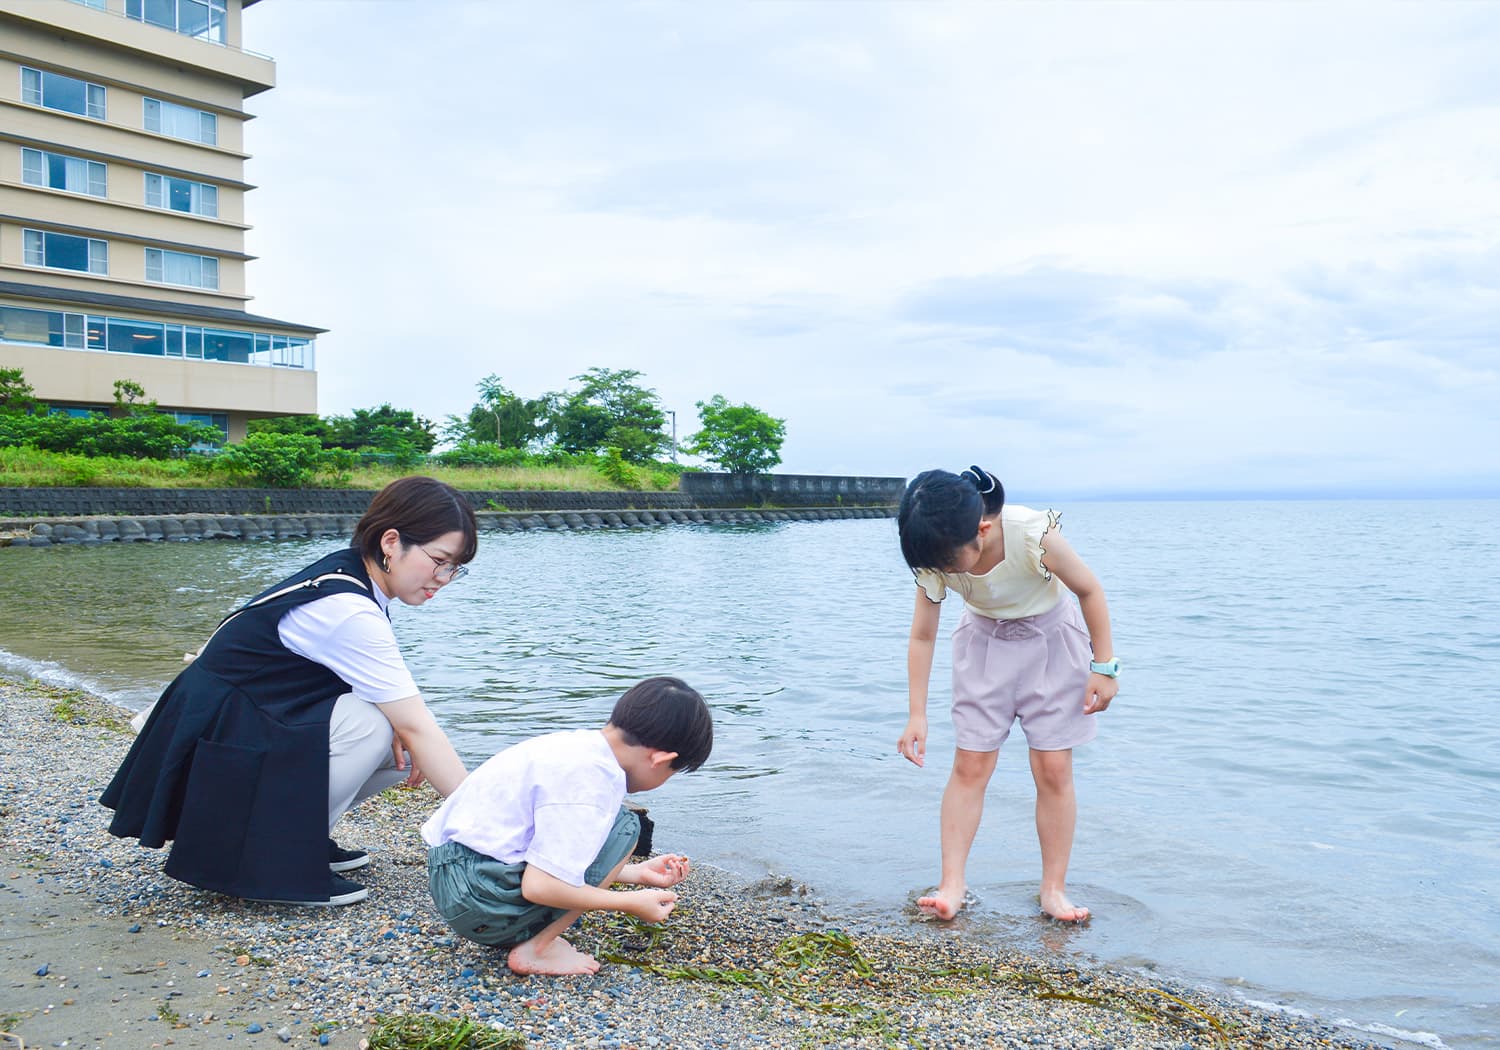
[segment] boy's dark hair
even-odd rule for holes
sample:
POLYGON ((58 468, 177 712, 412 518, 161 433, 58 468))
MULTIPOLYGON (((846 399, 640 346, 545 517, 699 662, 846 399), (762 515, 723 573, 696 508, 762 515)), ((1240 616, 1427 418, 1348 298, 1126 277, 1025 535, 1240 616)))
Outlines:
POLYGON ((366 558, 379 564, 382 557, 381 538, 389 528, 400 532, 404 548, 431 541, 450 532, 459 531, 464 537, 461 550, 453 552, 454 561, 461 564, 471 561, 477 551, 477 526, 473 509, 465 498, 449 485, 426 476, 410 476, 391 482, 377 494, 355 528, 351 544, 366 558))
POLYGON ((609 719, 609 724, 621 730, 627 744, 668 752, 678 752, 671 764, 672 770, 696 770, 709 758, 713 743, 713 728, 710 712, 702 696, 680 679, 672 677, 653 677, 640 682, 625 692, 617 702, 609 719))
POLYGON ((903 495, 898 511, 898 529, 903 557, 912 570, 929 569, 942 571, 953 562, 957 551, 975 539, 981 518, 998 514, 1004 507, 1004 489, 998 479, 978 466, 972 466, 958 475, 939 469, 922 472, 913 479, 903 495))

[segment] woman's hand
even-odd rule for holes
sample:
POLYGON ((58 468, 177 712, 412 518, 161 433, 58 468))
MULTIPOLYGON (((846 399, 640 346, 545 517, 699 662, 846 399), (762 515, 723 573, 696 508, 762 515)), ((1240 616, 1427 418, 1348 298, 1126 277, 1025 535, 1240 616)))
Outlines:
POLYGON ((409 787, 416 787, 425 781, 425 777, 410 756, 409 751, 400 734, 393 729, 392 742, 392 750, 396 771, 406 770, 409 763, 411 770, 403 785, 409 787))
POLYGON ((920 768, 925 765, 925 741, 928 731, 928 724, 925 716, 912 716, 898 741, 898 752, 920 768))

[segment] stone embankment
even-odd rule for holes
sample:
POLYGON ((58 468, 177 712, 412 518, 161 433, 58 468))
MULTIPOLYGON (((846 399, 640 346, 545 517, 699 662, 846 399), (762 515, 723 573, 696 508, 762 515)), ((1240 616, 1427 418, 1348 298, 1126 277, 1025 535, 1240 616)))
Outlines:
MULTIPOLYGON (((243 515, 167 515, 136 517, 95 516, 62 518, 0 520, 0 547, 47 547, 57 545, 96 545, 115 542, 344 538, 351 534, 359 516, 355 514, 247 514, 243 515)), ((890 507, 836 507, 828 508, 744 509, 729 508, 577 510, 543 513, 529 512, 476 511, 481 529, 506 532, 542 530, 567 531, 653 527, 663 525, 731 524, 891 517, 895 511, 890 507)))

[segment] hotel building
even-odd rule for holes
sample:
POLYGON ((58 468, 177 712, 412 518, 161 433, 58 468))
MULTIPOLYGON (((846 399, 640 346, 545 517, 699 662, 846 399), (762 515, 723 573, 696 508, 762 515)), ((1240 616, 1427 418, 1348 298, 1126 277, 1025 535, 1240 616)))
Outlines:
POLYGON ((242 48, 242 12, 258 0, 0 0, 0 368, 21 368, 38 398, 65 412, 95 411, 113 405, 115 380, 131 379, 180 420, 217 424, 232 442, 242 439, 250 418, 316 412, 315 337, 325 329, 260 316, 246 310, 245 200, 244 99, 274 87, 274 61, 242 48))

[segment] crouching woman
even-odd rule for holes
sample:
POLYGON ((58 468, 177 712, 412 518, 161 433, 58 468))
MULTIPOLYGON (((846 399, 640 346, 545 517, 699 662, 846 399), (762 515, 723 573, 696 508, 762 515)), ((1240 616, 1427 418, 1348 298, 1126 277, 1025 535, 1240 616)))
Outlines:
POLYGON ((355 803, 391 785, 424 777, 446 797, 465 779, 466 769, 425 705, 400 654, 389 620, 390 602, 421 605, 464 573, 478 546, 474 513, 465 499, 451 487, 427 477, 407 477, 381 490, 357 525, 350 547, 329 554, 263 592, 223 621, 203 649, 164 691, 100 802, 115 811, 109 831, 155 849, 172 840, 164 871, 180 882, 242 898, 306 905, 341 905, 365 899, 368 890, 343 876, 369 863, 364 851, 340 849, 332 837, 333 824, 355 803))

